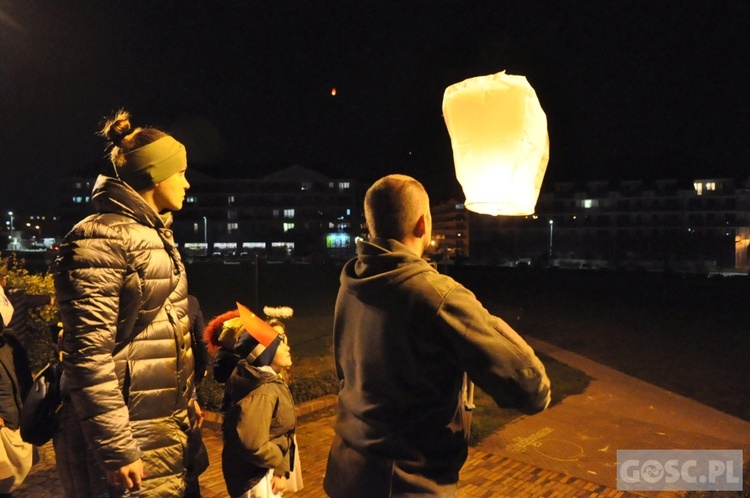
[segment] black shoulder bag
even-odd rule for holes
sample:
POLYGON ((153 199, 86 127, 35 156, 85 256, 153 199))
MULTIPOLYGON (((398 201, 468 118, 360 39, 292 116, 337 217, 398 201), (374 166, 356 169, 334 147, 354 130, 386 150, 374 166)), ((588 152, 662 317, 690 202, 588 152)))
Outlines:
POLYGON ((62 400, 60 389, 60 381, 62 370, 59 361, 54 361, 47 364, 35 377, 31 388, 24 401, 22 409, 19 415, 19 425, 21 437, 24 441, 37 446, 42 446, 52 438, 58 428, 58 413, 62 400))

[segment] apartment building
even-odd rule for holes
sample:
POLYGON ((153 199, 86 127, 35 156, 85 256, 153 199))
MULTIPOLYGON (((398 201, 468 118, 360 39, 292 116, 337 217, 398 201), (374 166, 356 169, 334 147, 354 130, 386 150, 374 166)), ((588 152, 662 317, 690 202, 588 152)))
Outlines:
MULTIPOLYGON (((748 246, 750 242, 750 191, 745 184, 731 178, 697 179, 689 183, 671 179, 652 181, 639 180, 614 182, 592 181, 582 184, 558 182, 541 194, 536 207, 536 214, 523 217, 495 217, 470 213, 471 260, 491 264, 508 264, 520 260, 530 260, 542 264, 618 268, 622 267, 661 270, 702 271, 714 268, 749 269, 748 246)), ((440 233, 444 228, 436 222, 436 232, 440 233)), ((465 234, 464 244, 468 246, 469 234, 465 234)))
POLYGON ((356 180, 331 178, 298 165, 294 165, 265 177, 254 179, 216 179, 194 172, 190 179, 191 185, 182 210, 175 216, 173 230, 184 256, 257 256, 274 259, 292 258, 318 260, 328 258, 340 259, 352 256, 355 251, 355 240, 362 232, 361 196, 360 187, 356 180))
POLYGON ((470 258, 470 231, 469 227, 470 219, 469 213, 465 208, 463 202, 452 199, 446 202, 431 206, 432 223, 433 229, 431 246, 427 251, 431 258, 437 261, 447 258, 452 260, 470 258))

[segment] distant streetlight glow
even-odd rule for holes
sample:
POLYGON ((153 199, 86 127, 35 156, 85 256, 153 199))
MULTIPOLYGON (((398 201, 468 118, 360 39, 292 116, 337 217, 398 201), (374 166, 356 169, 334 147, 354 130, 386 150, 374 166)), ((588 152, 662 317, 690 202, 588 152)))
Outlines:
POLYGON ((332 96, 336 96, 337 94, 337 90, 335 87, 331 89, 331 94, 332 96))
POLYGON ((554 220, 549 220, 550 233, 549 244, 549 255, 550 263, 551 263, 553 251, 553 234, 554 220))

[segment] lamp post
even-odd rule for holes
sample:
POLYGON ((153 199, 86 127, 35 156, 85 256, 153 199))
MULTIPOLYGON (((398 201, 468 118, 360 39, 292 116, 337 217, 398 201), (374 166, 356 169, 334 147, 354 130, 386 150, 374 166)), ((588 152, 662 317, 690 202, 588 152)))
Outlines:
POLYGON ((549 262, 551 266, 552 261, 553 247, 553 234, 554 220, 549 220, 549 262))
POLYGON ((209 255, 208 245, 207 228, 207 217, 203 215, 204 233, 205 254, 205 257, 209 255))

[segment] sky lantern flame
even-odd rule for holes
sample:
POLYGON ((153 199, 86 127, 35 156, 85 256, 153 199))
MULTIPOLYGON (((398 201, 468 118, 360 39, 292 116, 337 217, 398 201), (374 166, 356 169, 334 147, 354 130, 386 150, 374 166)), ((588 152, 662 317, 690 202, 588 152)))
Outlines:
POLYGON ((533 89, 524 76, 508 75, 503 71, 495 74, 471 78, 450 86, 444 91, 443 114, 452 144, 456 176, 464 191, 466 209, 482 214, 515 216, 533 214, 549 159, 549 142, 546 116, 533 89))

